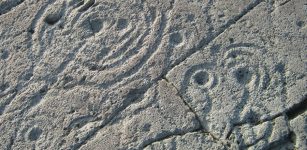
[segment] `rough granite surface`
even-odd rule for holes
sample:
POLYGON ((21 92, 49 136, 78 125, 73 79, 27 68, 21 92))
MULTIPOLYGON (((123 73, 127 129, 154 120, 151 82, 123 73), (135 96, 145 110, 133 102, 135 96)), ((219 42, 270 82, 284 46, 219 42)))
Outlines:
POLYGON ((143 149, 150 150, 229 149, 268 150, 307 150, 307 0, 301 0, 0 0, 0 149, 7 150, 47 149, 54 150, 126 150, 143 149))

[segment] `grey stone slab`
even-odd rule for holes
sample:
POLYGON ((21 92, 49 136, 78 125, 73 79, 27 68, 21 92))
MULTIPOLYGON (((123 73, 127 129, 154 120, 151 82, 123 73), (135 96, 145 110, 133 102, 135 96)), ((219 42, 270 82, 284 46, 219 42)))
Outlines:
POLYGON ((94 0, 1 0, 0 8, 0 149, 223 149, 306 149, 306 111, 307 17, 307 3, 303 0, 227 0, 94 0))
MULTIPOLYGON (((215 39, 210 45, 189 57, 184 61, 175 67, 167 74, 167 78, 179 89, 184 98, 199 117, 205 129, 219 138, 228 139, 233 130, 237 125, 267 121, 288 112, 290 113, 292 109, 296 109, 297 105, 306 105, 306 63, 303 56, 306 51, 306 46, 304 30, 298 28, 296 23, 285 20, 290 16, 286 13, 289 9, 302 12, 304 11, 304 6, 302 1, 292 1, 284 5, 276 8, 264 2, 260 3, 257 7, 251 9, 249 13, 241 18, 237 23, 226 30, 215 39)), ((296 20, 302 20, 303 14, 291 12, 291 19, 296 20)))

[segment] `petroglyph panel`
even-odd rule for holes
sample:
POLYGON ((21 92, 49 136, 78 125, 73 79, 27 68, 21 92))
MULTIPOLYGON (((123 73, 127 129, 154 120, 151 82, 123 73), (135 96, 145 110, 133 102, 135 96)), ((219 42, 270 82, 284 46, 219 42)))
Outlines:
POLYGON ((246 0, 240 1, 200 0, 25 0, 1 0, 0 5, 0 135, 0 149, 188 149, 306 149, 306 83, 307 3, 302 0, 246 0))

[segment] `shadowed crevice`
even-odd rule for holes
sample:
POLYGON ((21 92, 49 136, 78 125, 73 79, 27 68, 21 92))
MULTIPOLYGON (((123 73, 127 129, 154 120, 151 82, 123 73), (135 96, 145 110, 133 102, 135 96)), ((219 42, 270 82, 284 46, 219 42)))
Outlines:
POLYGON ((305 112, 306 112, 307 108, 307 95, 305 95, 303 99, 300 103, 293 105, 293 107, 289 108, 286 112, 286 114, 289 120, 291 120, 297 117, 305 112))

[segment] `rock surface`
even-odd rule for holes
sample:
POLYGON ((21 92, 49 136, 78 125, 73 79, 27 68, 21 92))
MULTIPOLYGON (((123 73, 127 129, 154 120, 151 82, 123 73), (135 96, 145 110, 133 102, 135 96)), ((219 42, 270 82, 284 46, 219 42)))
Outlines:
POLYGON ((238 1, 204 0, 20 0, 5 0, 0 3, 0 149, 104 149, 108 150, 119 149, 282 149, 307 149, 307 121, 307 2, 303 0, 244 0, 238 1))

